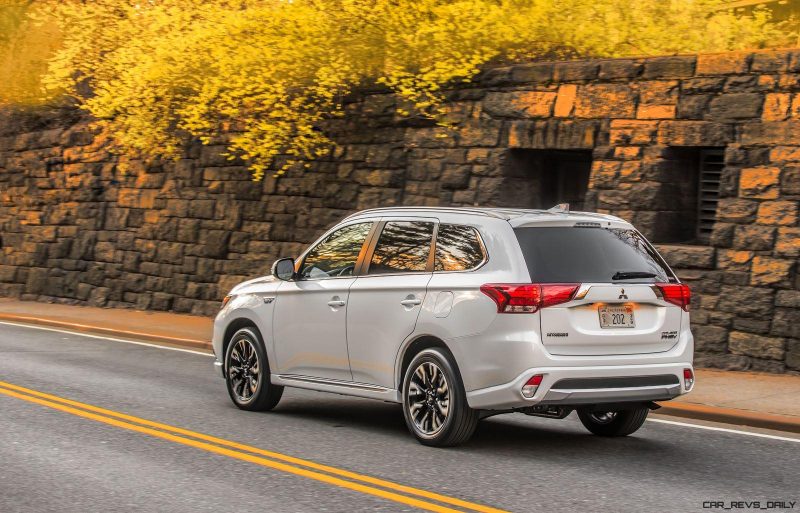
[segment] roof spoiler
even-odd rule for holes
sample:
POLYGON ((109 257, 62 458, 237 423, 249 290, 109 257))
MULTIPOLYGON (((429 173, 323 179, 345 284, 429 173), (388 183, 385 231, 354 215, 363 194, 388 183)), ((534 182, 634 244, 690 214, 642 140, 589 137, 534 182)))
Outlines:
POLYGON ((554 206, 547 210, 547 212, 556 213, 569 213, 569 203, 561 203, 554 206))

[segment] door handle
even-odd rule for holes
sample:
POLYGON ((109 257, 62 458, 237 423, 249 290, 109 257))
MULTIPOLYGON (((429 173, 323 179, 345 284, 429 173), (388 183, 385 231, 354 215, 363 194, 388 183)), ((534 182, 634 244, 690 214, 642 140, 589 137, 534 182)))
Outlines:
POLYGON ((423 302, 419 299, 415 298, 410 298, 399 301, 401 302, 399 303, 405 307, 412 307, 418 305, 419 305, 423 302))
POLYGON ((346 302, 343 300, 332 300, 327 303, 328 306, 333 307, 340 307, 345 306, 346 302))

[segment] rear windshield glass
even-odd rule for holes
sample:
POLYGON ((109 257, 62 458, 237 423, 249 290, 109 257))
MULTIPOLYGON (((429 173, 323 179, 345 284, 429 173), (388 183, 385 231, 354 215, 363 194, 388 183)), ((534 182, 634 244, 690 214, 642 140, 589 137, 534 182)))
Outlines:
POLYGON ((674 281, 673 275, 644 238, 636 230, 624 229, 609 229, 589 227, 523 227, 515 229, 533 283, 569 283, 604 282, 640 283, 674 281), (649 273, 656 276, 643 276, 649 273))

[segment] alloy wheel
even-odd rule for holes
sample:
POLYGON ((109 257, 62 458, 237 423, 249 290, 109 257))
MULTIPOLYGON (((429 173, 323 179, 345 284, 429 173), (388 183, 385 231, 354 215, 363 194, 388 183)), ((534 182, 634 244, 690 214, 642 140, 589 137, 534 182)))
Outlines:
POLYGON ((260 367, 258 355, 253 341, 248 337, 243 335, 233 341, 234 345, 230 353, 230 357, 228 373, 231 381, 231 387, 237 398, 241 402, 245 403, 251 400, 258 387, 260 376, 260 367))
POLYGON ((426 436, 434 436, 442 429, 450 412, 450 388, 445 375, 441 368, 435 363, 428 361, 423 361, 415 370, 411 378, 406 401, 408 410, 416 428, 426 436))

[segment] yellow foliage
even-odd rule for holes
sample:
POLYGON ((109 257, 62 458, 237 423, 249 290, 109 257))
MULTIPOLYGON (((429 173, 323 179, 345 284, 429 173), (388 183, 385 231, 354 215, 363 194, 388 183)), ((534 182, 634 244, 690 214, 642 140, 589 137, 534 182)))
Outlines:
MULTIPOLYGON (((403 101, 397 115, 406 116, 415 111, 446 125, 442 94, 445 88, 473 78, 486 64, 528 59, 667 54, 762 47, 783 42, 790 34, 782 27, 770 21, 768 10, 758 9, 749 17, 718 9, 722 0, 399 0, 51 0, 36 3, 38 14, 21 23, 61 29, 47 36, 16 30, 14 48, 36 49, 34 60, 49 56, 49 67, 42 80, 51 95, 65 90, 110 131, 122 151, 147 157, 175 157, 191 137, 207 143, 224 138, 232 157, 243 157, 258 180, 270 168, 280 174, 298 162, 325 155, 332 143, 320 128, 326 119, 343 115, 343 98, 363 85, 380 84, 395 92, 403 101), (43 40, 60 42, 54 52, 43 40)), ((19 97, 0 87, 0 95, 13 99, 19 97)), ((35 80, 16 89, 35 88, 39 76, 35 80)))

